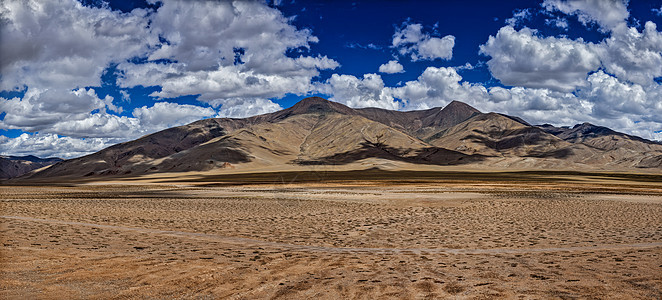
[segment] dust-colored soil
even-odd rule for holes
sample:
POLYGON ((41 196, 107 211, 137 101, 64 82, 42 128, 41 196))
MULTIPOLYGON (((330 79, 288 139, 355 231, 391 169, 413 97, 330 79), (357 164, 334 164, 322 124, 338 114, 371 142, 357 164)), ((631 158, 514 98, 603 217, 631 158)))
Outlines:
POLYGON ((662 299, 662 186, 653 180, 591 178, 560 174, 558 180, 525 180, 509 182, 459 180, 398 183, 395 177, 387 182, 333 182, 204 186, 183 184, 151 185, 126 184, 62 186, 0 186, 0 299, 48 298, 278 298, 371 299, 394 298, 622 298, 662 299))

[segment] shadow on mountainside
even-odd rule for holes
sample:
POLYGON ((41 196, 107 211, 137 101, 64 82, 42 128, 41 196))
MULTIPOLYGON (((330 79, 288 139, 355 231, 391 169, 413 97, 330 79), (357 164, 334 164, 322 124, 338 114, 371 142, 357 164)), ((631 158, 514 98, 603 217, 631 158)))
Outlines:
POLYGON ((295 160, 294 163, 302 165, 339 165, 348 164, 360 160, 368 158, 379 158, 397 161, 419 164, 448 165, 456 165, 467 164, 482 161, 488 156, 478 155, 469 155, 439 147, 431 147, 420 149, 403 149, 386 146, 382 143, 374 143, 369 141, 365 141, 361 144, 361 148, 316 159, 308 160, 295 160))
POLYGON ((525 147, 532 147, 527 150, 528 154, 522 156, 527 157, 564 159, 573 155, 572 149, 560 145, 563 141, 552 139, 540 129, 532 127, 510 130, 497 130, 483 131, 476 129, 472 130, 472 133, 462 138, 461 140, 471 140, 472 142, 481 144, 496 151, 505 151, 525 147), (551 145, 552 149, 545 147, 551 145), (564 148, 558 148, 559 145, 564 148))

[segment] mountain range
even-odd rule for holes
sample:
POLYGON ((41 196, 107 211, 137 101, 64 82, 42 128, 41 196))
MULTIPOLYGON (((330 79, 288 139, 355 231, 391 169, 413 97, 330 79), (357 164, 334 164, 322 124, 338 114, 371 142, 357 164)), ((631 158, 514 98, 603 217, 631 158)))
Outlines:
POLYGON ((384 168, 442 168, 446 166, 481 169, 527 169, 620 170, 645 169, 656 173, 662 166, 662 144, 587 123, 566 127, 547 125, 534 126, 517 117, 494 113, 484 113, 462 102, 454 101, 445 107, 414 111, 395 111, 377 108, 354 109, 319 97, 309 97, 289 108, 272 113, 245 118, 211 118, 164 130, 81 157, 58 162, 49 167, 26 175, 23 179, 102 177, 132 177, 155 173, 188 172, 229 172, 292 169, 314 166, 329 165, 352 169, 373 167, 384 168))
POLYGON ((0 156, 0 179, 5 179, 17 177, 43 167, 51 165, 62 160, 62 159, 54 157, 50 158, 41 158, 31 155, 26 156, 0 156))

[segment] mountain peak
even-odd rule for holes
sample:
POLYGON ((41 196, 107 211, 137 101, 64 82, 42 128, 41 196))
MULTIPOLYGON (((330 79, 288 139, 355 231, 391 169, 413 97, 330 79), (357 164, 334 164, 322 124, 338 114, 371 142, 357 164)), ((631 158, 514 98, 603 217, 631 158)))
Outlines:
POLYGON ((615 134, 616 132, 606 127, 594 125, 590 123, 586 122, 585 123, 574 125, 571 131, 573 132, 577 132, 582 134, 605 135, 611 134, 615 134))
POLYGON ((454 100, 449 103, 449 104, 445 106, 442 110, 451 111, 457 111, 461 110, 466 112, 479 113, 480 113, 480 111, 469 105, 463 102, 455 100, 454 100))
POLYGON ((445 109, 446 108, 452 109, 463 108, 474 110, 480 112, 472 106, 461 101, 455 100, 454 100, 443 108, 445 109))
POLYGON ((291 107, 274 114, 275 119, 282 119, 293 115, 306 114, 314 114, 337 113, 349 115, 355 115, 357 114, 355 110, 342 104, 319 97, 310 97, 303 99, 291 107))
POLYGON ((594 125, 588 122, 584 122, 584 123, 574 125, 573 128, 574 129, 580 128, 581 129, 588 129, 592 128, 599 127, 599 126, 594 125))
POLYGON ((438 110, 424 121, 424 126, 430 126, 444 128, 449 128, 462 122, 482 112, 465 103, 458 101, 453 101, 442 109, 438 110))
POLYGON ((350 108, 342 104, 335 102, 319 97, 309 97, 301 100, 291 107, 298 110, 301 109, 311 110, 315 111, 319 110, 326 111, 332 111, 350 109, 350 108))
POLYGON ((332 102, 333 101, 330 101, 321 97, 314 96, 312 97, 308 97, 301 100, 294 105, 313 104, 328 104, 332 102))

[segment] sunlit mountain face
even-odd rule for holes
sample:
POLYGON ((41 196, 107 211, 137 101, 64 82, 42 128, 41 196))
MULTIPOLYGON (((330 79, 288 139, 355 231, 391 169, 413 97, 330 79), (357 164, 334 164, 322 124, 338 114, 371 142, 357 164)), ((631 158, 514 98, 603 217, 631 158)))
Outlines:
POLYGON ((383 169, 391 170, 440 170, 447 167, 459 167, 484 170, 525 169, 544 170, 655 171, 662 168, 662 143, 651 141, 587 123, 579 124, 572 127, 558 127, 548 124, 540 126, 531 125, 521 118, 492 112, 484 113, 465 103, 454 101, 442 108, 438 107, 424 110, 400 111, 377 108, 353 108, 318 97, 308 97, 289 108, 275 112, 244 118, 209 118, 178 127, 169 128, 131 141, 115 145, 86 156, 67 160, 19 177, 19 181, 80 181, 160 175, 177 177, 177 174, 226 173, 231 171, 260 173, 269 170, 306 172, 322 167, 346 170, 383 169))

